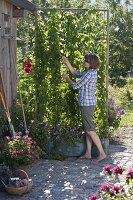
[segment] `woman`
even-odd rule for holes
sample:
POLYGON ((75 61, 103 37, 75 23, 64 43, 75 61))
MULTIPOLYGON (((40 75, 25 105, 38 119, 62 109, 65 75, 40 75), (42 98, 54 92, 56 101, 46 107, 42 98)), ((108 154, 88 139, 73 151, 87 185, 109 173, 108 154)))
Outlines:
POLYGON ((79 81, 75 82, 72 81, 67 74, 62 74, 62 78, 68 82, 73 88, 73 90, 78 89, 78 97, 79 107, 80 109, 83 122, 83 125, 86 136, 86 142, 87 146, 85 155, 80 158, 92 159, 91 158, 91 153, 92 141, 96 145, 99 151, 99 156, 94 160, 98 162, 99 162, 106 158, 106 155, 104 151, 99 137, 96 133, 95 126, 93 121, 93 117, 96 105, 96 101, 95 90, 97 79, 97 70, 99 66, 99 59, 97 55, 93 54, 86 54, 84 57, 84 63, 83 61, 84 66, 87 70, 83 72, 79 72, 74 69, 68 60, 64 55, 62 58, 63 62, 69 69, 72 74, 80 79, 79 81))

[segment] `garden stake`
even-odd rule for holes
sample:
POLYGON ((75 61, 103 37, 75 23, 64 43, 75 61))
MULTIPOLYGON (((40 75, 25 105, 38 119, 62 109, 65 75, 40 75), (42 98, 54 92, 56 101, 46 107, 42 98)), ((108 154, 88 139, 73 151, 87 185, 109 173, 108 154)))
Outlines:
POLYGON ((25 132, 26 133, 28 134, 28 132, 26 120, 24 109, 23 103, 22 96, 20 88, 20 85, 18 81, 18 86, 19 90, 20 100, 22 111, 24 124, 25 132))
POLYGON ((6 96, 4 88, 4 84, 2 76, 2 74, 0 71, 0 84, 1 82, 0 86, 1 84, 0 91, 0 99, 2 103, 6 116, 7 117, 11 132, 12 132, 13 137, 15 137, 15 132, 13 124, 11 123, 11 119, 9 110, 7 105, 6 96))

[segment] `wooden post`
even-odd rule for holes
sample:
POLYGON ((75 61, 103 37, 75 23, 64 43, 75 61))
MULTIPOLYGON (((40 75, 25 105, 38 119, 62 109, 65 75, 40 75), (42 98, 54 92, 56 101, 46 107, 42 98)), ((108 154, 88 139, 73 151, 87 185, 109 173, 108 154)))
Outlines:
POLYGON ((109 71, 108 73, 109 67, 109 10, 107 10, 107 43, 106 58, 106 108, 107 122, 107 128, 108 126, 108 94, 109 80, 109 71))

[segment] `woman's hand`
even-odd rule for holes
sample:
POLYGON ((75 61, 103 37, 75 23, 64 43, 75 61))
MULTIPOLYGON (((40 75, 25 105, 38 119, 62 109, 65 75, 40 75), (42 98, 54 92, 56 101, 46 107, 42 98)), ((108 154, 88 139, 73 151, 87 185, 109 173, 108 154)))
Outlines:
POLYGON ((76 70, 74 69, 68 60, 65 56, 62 56, 62 60, 65 66, 68 67, 71 73, 74 74, 76 70))
POLYGON ((70 64, 68 60, 65 56, 62 56, 62 60, 65 65, 68 66, 70 64))
POLYGON ((65 80, 68 80, 69 76, 66 74, 62 74, 62 78, 65 80))
POLYGON ((62 77, 65 81, 66 79, 66 82, 70 83, 68 84, 72 86, 74 82, 71 80, 67 74, 62 74, 62 77))

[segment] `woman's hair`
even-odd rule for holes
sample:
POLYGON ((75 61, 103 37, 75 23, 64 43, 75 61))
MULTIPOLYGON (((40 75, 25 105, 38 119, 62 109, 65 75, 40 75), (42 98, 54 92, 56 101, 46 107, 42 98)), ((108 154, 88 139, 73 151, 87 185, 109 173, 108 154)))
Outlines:
POLYGON ((97 69, 99 66, 100 62, 99 57, 95 54, 87 54, 84 56, 85 62, 86 62, 90 64, 90 69, 97 69))

